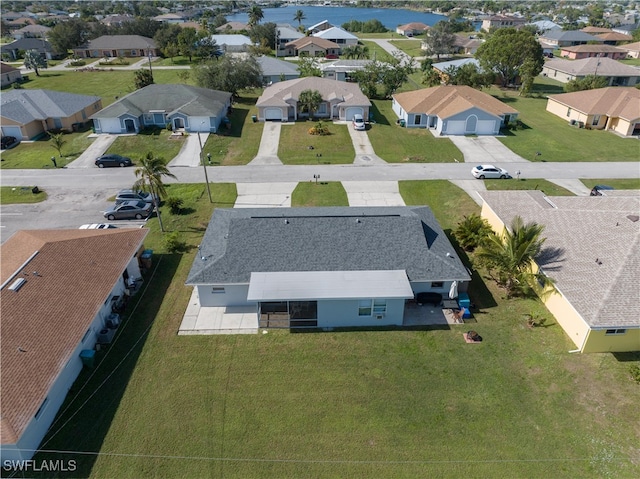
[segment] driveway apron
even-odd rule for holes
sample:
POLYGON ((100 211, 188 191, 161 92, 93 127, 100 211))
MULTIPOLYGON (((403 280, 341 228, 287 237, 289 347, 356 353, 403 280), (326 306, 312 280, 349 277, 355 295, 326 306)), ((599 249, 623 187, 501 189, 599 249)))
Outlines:
POLYGON ((258 153, 256 157, 248 165, 282 165, 282 161, 277 156, 282 123, 278 122, 264 122, 264 126, 258 153))
POLYGON ((589 196, 591 191, 590 188, 586 187, 579 179, 553 179, 549 178, 548 181, 553 183, 566 189, 570 191, 578 196, 589 196))
POLYGON ((447 136, 464 155, 464 161, 468 163, 479 164, 492 164, 522 162, 526 162, 527 160, 511 151, 496 138, 491 136, 473 137, 451 135, 447 136))
POLYGON ((405 202, 399 192, 398 181, 343 181, 342 184, 347 194, 349 206, 405 206, 405 202))
MULTIPOLYGON (((191 133, 184 139, 184 143, 178 154, 168 164, 169 167, 196 167, 200 166, 200 140, 204 146, 209 136, 209 132, 201 132, 199 141, 197 133, 191 133)), ((171 140, 175 142, 180 140, 171 140)))
POLYGON ((298 182, 290 182, 288 183, 236 183, 237 193, 237 197, 234 208, 257 208, 280 207, 291 207, 291 196, 298 182))

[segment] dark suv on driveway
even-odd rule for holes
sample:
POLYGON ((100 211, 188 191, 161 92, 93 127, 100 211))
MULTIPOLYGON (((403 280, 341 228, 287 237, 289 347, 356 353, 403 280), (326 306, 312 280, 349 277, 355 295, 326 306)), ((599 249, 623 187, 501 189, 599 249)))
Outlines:
POLYGON ((132 166, 132 162, 130 158, 115 154, 110 154, 101 156, 95 160, 95 165, 100 168, 109 167, 119 167, 132 166))

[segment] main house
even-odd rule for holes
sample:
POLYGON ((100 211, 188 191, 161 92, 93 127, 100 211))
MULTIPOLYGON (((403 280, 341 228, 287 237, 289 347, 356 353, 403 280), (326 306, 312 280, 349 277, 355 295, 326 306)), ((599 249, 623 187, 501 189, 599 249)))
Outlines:
POLYGON ((640 274, 640 191, 611 191, 605 196, 583 197, 547 197, 540 191, 478 192, 483 200, 482 215, 497 233, 502 234, 515 216, 520 216, 526 223, 533 222, 544 226, 545 248, 535 260, 535 267, 554 280, 554 291, 542 296, 541 299, 574 344, 577 352, 611 352, 640 351, 640 304, 638 300, 638 282, 640 274))
POLYGON ((217 132, 221 123, 226 116, 231 105, 232 93, 180 84, 152 84, 129 94, 93 115, 94 128, 97 133, 110 133, 114 134, 138 132, 145 127, 165 127, 169 123, 174 131, 183 129, 188 132, 217 132))
POLYGON ((50 90, 41 90, 15 89, 4 92, 0 98, 0 123, 3 136, 13 136, 22 140, 37 139, 50 130, 61 130, 72 131, 89 120, 90 116, 99 110, 103 106, 100 97, 74 94, 50 90))
POLYGON ((438 135, 463 135, 467 134, 488 135, 498 134, 502 126, 514 121, 518 114, 516 110, 487 94, 468 86, 450 86, 439 86, 413 91, 400 93, 393 95, 392 108, 400 120, 404 122, 407 128, 426 128, 433 129, 438 135))
POLYGON ((194 287, 194 300, 200 308, 220 308, 240 306, 255 308, 255 327, 271 327, 274 320, 279 327, 346 327, 402 325, 406 300, 421 292, 436 292, 446 296, 455 280, 462 286, 471 279, 469 274, 429 208, 421 207, 344 207, 239 209, 216 209, 205 233, 185 284, 194 287))
POLYGON ((152 38, 145 37, 138 35, 103 35, 73 49, 74 55, 79 58, 127 57, 139 57, 156 56, 160 55, 160 51, 152 38))
POLYGON ((256 105, 258 109, 258 117, 260 121, 270 120, 281 121, 294 121, 298 119, 307 117, 308 113, 301 112, 301 107, 298 102, 301 93, 306 90, 318 91, 323 99, 315 113, 315 117, 350 121, 355 114, 361 114, 364 119, 368 117, 371 102, 361 91, 357 83, 339 82, 328 78, 310 77, 305 77, 274 84, 266 88, 258 99, 256 105))
POLYGON ((148 229, 77 230, 37 230, 17 232, 0 247, 2 255, 0 297, 2 304, 0 347, 1 375, 0 460, 29 460, 34 455, 83 365, 81 354, 93 350, 97 342, 111 342, 120 320, 113 316, 113 306, 121 301, 132 281, 140 277, 139 258, 148 229))
POLYGON ((613 131, 623 136, 635 136, 640 135, 640 90, 633 87, 607 87, 598 89, 580 91, 549 96, 546 110, 553 114, 574 124, 578 122, 590 129, 601 129, 613 131))

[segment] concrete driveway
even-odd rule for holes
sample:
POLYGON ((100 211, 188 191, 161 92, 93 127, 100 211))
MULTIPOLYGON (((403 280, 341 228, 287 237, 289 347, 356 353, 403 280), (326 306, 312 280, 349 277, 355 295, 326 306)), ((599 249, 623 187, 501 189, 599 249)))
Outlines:
POLYGON ((335 122, 338 123, 346 123, 348 131, 349 132, 356 155, 353 164, 362 166, 378 164, 387 164, 384 160, 376 155, 369 139, 366 131, 356 131, 352 126, 350 122, 335 122))
POLYGON ((80 168, 97 168, 94 163, 97 158, 103 154, 116 139, 118 135, 106 134, 96 134, 93 142, 78 158, 65 167, 69 169, 80 168))
POLYGON ((346 192, 350 206, 405 206, 405 203, 399 192, 398 181, 378 181, 374 182, 368 181, 343 181, 342 184, 346 192))
POLYGON ((514 153, 501 143, 497 138, 490 136, 471 137, 451 135, 447 136, 463 154, 465 163, 480 164, 496 164, 505 163, 524 162, 529 161, 524 158, 514 153))
MULTIPOLYGON (((184 143, 178 154, 168 163, 169 167, 200 167, 200 142, 201 141, 204 146, 209 136, 209 132, 200 133, 200 141, 199 139, 197 133, 192 133, 186 136, 184 143)), ((180 141, 178 140, 170 140, 173 141, 180 141)))
POLYGON ((280 134, 281 133, 282 123, 278 122, 264 122, 263 131, 259 148, 257 155, 248 165, 282 165, 282 162, 277 155, 278 151, 280 134))
POLYGON ((298 183, 296 182, 288 183, 236 183, 237 193, 237 197, 234 208, 256 208, 279 207, 291 207, 291 196, 298 183))

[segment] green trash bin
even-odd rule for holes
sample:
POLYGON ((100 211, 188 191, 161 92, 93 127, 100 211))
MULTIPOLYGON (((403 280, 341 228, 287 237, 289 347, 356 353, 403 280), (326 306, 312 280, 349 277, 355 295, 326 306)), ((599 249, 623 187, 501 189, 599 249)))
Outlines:
POLYGON ((80 354, 80 357, 83 363, 83 365, 89 368, 93 368, 94 367, 95 359, 95 350, 82 350, 80 354))
POLYGON ((252 117, 251 117, 253 122, 256 123, 257 121, 257 117, 256 115, 252 115, 252 117))
POLYGON ((401 127, 405 127, 406 123, 404 119, 400 119, 399 124, 401 127))

